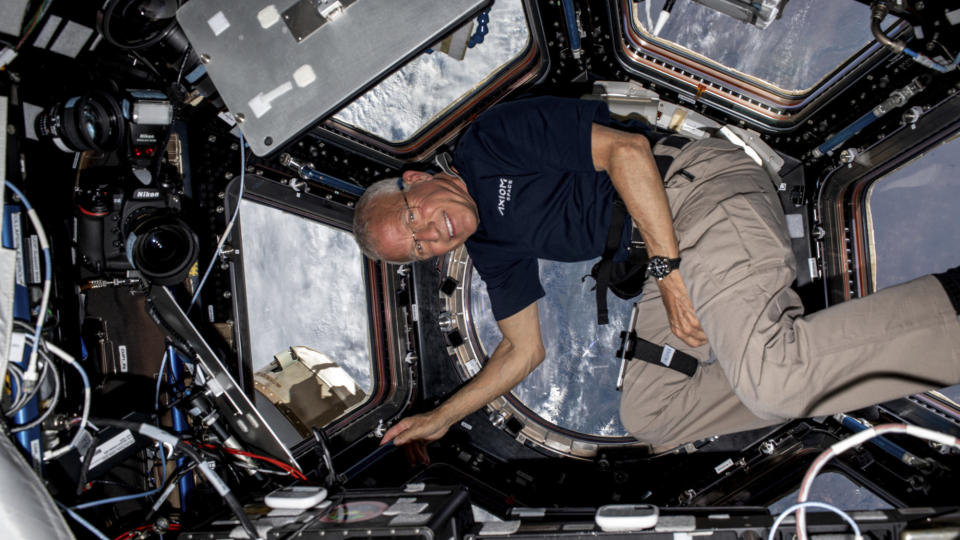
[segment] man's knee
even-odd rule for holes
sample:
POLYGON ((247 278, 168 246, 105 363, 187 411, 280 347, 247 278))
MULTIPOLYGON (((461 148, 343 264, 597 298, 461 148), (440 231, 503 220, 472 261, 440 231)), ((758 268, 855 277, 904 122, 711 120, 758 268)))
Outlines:
POLYGON ((649 444, 654 447, 660 447, 669 442, 669 424, 658 420, 661 416, 658 411, 646 410, 628 406, 621 399, 620 410, 621 423, 630 435, 641 442, 649 444))
POLYGON ((673 411, 669 408, 674 404, 671 400, 663 401, 653 399, 641 403, 633 400, 622 399, 620 405, 620 413, 621 423, 630 435, 639 441, 648 444, 658 451, 674 447, 685 442, 679 439, 683 424, 682 418, 686 415, 684 411, 673 411))
POLYGON ((780 421, 804 416, 804 411, 807 406, 807 400, 799 393, 785 389, 782 384, 772 384, 766 383, 758 385, 742 384, 734 385, 734 392, 747 409, 756 416, 765 420, 780 421))

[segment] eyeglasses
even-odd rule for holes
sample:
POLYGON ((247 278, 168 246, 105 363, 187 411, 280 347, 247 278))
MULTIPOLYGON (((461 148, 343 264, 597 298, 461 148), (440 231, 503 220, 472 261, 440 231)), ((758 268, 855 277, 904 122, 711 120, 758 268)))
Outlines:
POLYGON ((415 233, 413 230, 413 225, 416 221, 413 209, 410 205, 404 191, 404 184, 402 178, 397 178, 397 184, 407 211, 407 219, 405 223, 411 234, 413 241, 416 254, 419 258, 423 256, 423 245, 416 237, 415 233))

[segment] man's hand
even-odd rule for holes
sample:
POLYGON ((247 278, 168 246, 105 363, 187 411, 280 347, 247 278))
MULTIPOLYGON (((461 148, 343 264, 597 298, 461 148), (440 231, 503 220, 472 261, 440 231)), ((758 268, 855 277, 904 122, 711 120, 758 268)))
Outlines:
POLYGON ((413 441, 431 442, 440 438, 446 433, 452 423, 447 421, 438 411, 434 410, 429 412, 404 418, 388 430, 384 435, 380 443, 381 446, 391 441, 398 445, 403 445, 413 441))
POLYGON ((395 445, 404 445, 412 442, 420 448, 426 443, 440 438, 446 433, 450 426, 507 392, 520 382, 543 361, 545 353, 541 339, 537 303, 533 302, 519 312, 498 322, 503 339, 480 372, 468 383, 437 409, 402 419, 385 433, 380 444, 384 445, 392 441, 395 445))
POLYGON ((673 271, 661 280, 658 281, 663 303, 665 307, 672 332, 687 344, 693 347, 701 346, 707 342, 706 336, 697 317, 688 292, 679 271, 673 271))

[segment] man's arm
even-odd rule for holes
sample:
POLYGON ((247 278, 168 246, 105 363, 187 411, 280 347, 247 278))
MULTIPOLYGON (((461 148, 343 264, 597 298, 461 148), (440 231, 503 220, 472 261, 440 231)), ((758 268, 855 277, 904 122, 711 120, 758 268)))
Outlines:
MULTIPOLYGON (((592 153, 595 169, 607 171, 617 192, 624 201, 628 210, 643 238, 650 256, 673 258, 680 256, 668 201, 648 140, 641 135, 633 134, 594 124, 592 130, 592 153)), ((706 343, 706 337, 696 315, 685 285, 679 272, 673 271, 658 283, 673 333, 690 346, 699 346, 706 343)))
POLYGON ((533 302, 521 311, 498 322, 503 338, 483 369, 467 384, 436 409, 425 413, 404 418, 385 433, 381 441, 381 445, 391 441, 400 445, 416 440, 433 441, 443 436, 450 426, 512 389, 541 363, 545 355, 540 332, 537 303, 533 302))

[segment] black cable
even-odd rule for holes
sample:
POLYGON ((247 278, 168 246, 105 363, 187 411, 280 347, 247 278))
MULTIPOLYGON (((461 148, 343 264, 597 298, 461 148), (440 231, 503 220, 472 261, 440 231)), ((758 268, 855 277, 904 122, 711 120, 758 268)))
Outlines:
POLYGON ((99 444, 99 439, 95 435, 92 442, 85 453, 82 460, 76 488, 76 495, 78 496, 83 493, 92 460, 99 444))
POLYGON ((228 486, 206 463, 201 457, 199 452, 178 436, 148 424, 111 419, 97 419, 91 421, 97 424, 132 430, 162 443, 171 445, 182 452, 188 457, 198 464, 202 474, 214 488, 221 495, 251 539, 259 538, 256 530, 237 499, 228 486))
MULTIPOLYGON (((173 485, 179 482, 182 477, 193 472, 198 465, 196 462, 184 462, 173 471, 163 485, 159 492, 161 496, 173 485)), ((143 521, 148 522, 152 521, 162 503, 158 500, 150 510, 143 521)), ((182 500, 181 505, 185 502, 182 500)))
POLYGON ((176 86, 182 87, 181 82, 182 77, 184 69, 192 49, 192 45, 188 45, 185 51, 178 71, 178 75, 175 82, 176 86))
POLYGON ((318 513, 318 514, 307 520, 297 529, 284 537, 282 540, 290 540, 302 533, 307 527, 319 520, 325 518, 345 500, 345 496, 341 491, 338 495, 336 500, 332 501, 330 505, 323 511, 318 513))

